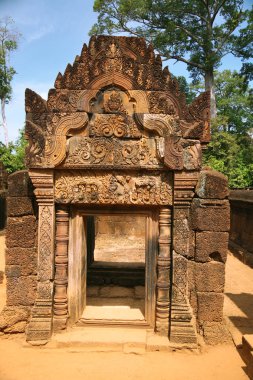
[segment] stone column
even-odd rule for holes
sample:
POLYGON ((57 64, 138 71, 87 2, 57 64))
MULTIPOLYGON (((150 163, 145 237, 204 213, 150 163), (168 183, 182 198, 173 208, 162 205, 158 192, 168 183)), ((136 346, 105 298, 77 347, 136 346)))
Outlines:
POLYGON ((38 263, 37 286, 37 291, 35 303, 32 312, 32 316, 27 331, 27 340, 32 344, 42 344, 48 341, 52 332, 52 306, 53 288, 52 283, 54 270, 53 266, 54 254, 54 236, 55 222, 54 199, 54 193, 53 188, 54 182, 52 170, 29 170, 29 175, 35 188, 34 194, 35 194, 39 209, 38 228, 38 263))
POLYGON ((169 330, 170 297, 170 285, 171 255, 171 209, 167 208, 161 208, 159 215, 159 237, 158 241, 159 245, 159 251, 157 267, 157 289, 156 312, 156 331, 162 335, 168 336, 169 330))
POLYGON ((68 274, 68 252, 69 230, 69 213, 68 206, 62 205, 57 207, 56 216, 56 243, 55 260, 54 301, 54 331, 60 330, 66 328, 66 324, 68 316, 68 300, 67 296, 68 274))
POLYGON ((171 315, 170 324, 170 341, 177 343, 197 343, 196 333, 192 321, 192 314, 187 295, 187 272, 188 260, 194 253, 194 241, 192 238, 192 233, 190 223, 190 207, 198 177, 196 172, 176 172, 174 179, 174 206, 173 229, 173 257, 172 273, 173 271, 172 284, 171 315))

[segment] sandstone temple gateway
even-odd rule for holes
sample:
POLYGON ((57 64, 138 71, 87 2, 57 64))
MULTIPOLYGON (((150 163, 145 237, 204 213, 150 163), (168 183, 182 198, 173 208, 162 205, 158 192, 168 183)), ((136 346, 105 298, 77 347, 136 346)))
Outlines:
POLYGON ((19 172, 9 177, 6 267, 7 287, 7 303, 1 315, 0 329, 4 332, 26 332, 27 340, 32 343, 44 343, 50 340, 52 333, 78 325, 84 328, 88 325, 122 325, 141 326, 167 337, 170 343, 196 344, 198 332, 208 341, 222 329, 224 275, 229 225, 229 210, 227 182, 224 176, 207 168, 202 169, 201 151, 210 141, 209 114, 209 93, 203 93, 188 106, 176 80, 170 74, 167 68, 163 69, 160 57, 141 38, 98 36, 91 38, 88 47, 84 45, 80 56, 56 78, 55 88, 49 90, 48 99, 44 100, 32 90, 26 89, 26 134, 29 144, 26 153, 27 171, 19 172), (124 313, 124 308, 117 311, 121 301, 133 311, 124 313), (106 304, 114 312, 106 314, 103 308, 106 304))

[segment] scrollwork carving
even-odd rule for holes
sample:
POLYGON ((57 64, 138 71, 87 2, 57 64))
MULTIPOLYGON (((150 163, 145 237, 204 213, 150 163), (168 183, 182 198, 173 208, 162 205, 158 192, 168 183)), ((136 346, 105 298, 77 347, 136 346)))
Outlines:
POLYGON ((67 157, 62 165, 63 167, 96 166, 103 165, 101 166, 122 167, 141 167, 160 168, 162 167, 162 163, 157 155, 156 140, 143 138, 137 141, 102 138, 73 137, 69 140, 67 157))

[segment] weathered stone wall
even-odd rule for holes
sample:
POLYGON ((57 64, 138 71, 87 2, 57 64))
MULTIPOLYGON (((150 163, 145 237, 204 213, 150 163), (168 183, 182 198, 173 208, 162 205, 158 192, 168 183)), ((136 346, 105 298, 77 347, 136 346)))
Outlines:
POLYGON ((7 181, 8 175, 1 161, 0 163, 0 230, 4 229, 6 221, 6 205, 7 187, 7 181))
POLYGON ((20 171, 9 176, 8 182, 7 215, 6 248, 6 263, 7 297, 6 306, 3 310, 0 316, 0 331, 7 333, 11 333, 24 332, 30 313, 31 307, 34 305, 37 282, 37 224, 36 211, 34 207, 32 186, 27 171, 20 171))
POLYGON ((253 190, 232 190, 230 194, 229 198, 231 210, 231 228, 229 238, 229 245, 232 252, 240 259, 245 263, 253 267, 253 190))
POLYGON ((197 319, 197 327, 208 343, 218 343, 226 338, 225 330, 222 324, 223 316, 224 289, 225 279, 225 264, 227 255, 228 239, 230 224, 230 212, 228 196, 227 178, 218 172, 211 170, 203 170, 200 174, 196 189, 196 194, 191 207, 191 226, 194 233, 195 248, 194 261, 188 262, 189 299, 195 315, 197 319))

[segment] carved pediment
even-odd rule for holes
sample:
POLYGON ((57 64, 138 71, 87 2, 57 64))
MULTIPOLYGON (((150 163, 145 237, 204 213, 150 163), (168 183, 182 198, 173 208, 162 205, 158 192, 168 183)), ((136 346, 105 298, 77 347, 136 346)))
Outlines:
POLYGON ((26 92, 26 104, 27 120, 26 133, 29 143, 26 154, 28 167, 53 168, 59 166, 91 166, 99 164, 142 167, 151 165, 155 168, 164 166, 172 170, 180 170, 187 167, 198 168, 201 159, 199 143, 206 143, 210 140, 209 121, 209 94, 205 93, 199 97, 188 107, 185 102, 185 96, 180 93, 176 80, 170 76, 168 69, 163 70, 160 57, 154 54, 152 47, 146 45, 144 39, 124 37, 99 36, 91 38, 88 48, 85 44, 80 56, 76 57, 73 65, 67 65, 65 72, 57 76, 54 89, 50 89, 47 102, 29 88, 26 92), (110 151, 103 156, 104 147, 110 151), (98 161, 99 149, 102 159, 98 161), (143 149, 143 144, 149 148, 143 149), (89 155, 90 159, 83 159, 89 155))

